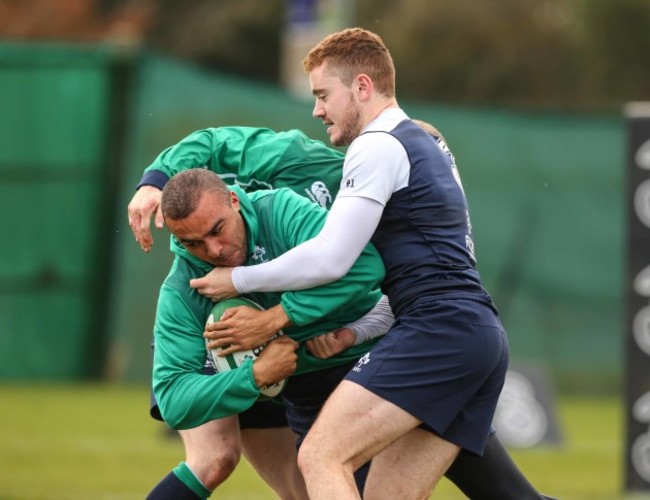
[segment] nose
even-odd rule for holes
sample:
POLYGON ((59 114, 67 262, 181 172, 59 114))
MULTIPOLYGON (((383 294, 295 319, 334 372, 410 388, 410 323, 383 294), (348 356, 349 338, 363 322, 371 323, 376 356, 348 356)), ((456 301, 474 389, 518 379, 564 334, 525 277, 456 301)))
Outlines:
POLYGON ((316 100, 315 105, 312 112, 312 116, 315 118, 320 118, 324 116, 325 115, 323 107, 319 102, 320 101, 316 100))
POLYGON ((207 256, 211 259, 218 259, 222 251, 223 247, 216 238, 210 238, 206 240, 205 248, 207 256))

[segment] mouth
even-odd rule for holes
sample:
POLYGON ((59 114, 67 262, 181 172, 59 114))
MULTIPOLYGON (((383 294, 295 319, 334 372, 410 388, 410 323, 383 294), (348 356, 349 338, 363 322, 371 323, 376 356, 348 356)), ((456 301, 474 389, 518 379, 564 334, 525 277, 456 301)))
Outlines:
POLYGON ((214 259, 210 259, 210 264, 216 267, 233 267, 232 262, 231 256, 230 255, 226 257, 219 256, 221 257, 214 259))
POLYGON ((243 265, 247 261, 243 253, 237 250, 233 250, 231 253, 226 256, 220 256, 217 263, 215 262, 211 263, 217 267, 237 267, 243 265))

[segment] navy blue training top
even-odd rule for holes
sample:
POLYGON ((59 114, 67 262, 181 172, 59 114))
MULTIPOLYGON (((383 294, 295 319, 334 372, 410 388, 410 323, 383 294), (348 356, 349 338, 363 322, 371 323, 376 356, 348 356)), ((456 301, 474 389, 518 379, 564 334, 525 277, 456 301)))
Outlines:
POLYGON ((418 297, 429 296, 440 298, 465 298, 480 301, 493 308, 492 300, 482 286, 473 255, 473 243, 467 202, 461 186, 453 175, 453 158, 438 147, 434 138, 410 120, 404 120, 390 132, 405 148, 410 164, 410 175, 408 185, 392 194, 385 207, 377 229, 372 238, 372 242, 380 252, 386 267, 386 276, 381 289, 387 296, 396 315, 418 297))

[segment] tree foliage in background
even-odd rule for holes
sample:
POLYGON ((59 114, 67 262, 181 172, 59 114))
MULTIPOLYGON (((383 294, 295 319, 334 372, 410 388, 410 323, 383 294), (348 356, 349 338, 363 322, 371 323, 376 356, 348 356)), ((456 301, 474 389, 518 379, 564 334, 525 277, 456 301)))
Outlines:
MULTIPOLYGON (((398 72, 398 94, 400 98, 481 106, 550 107, 572 109, 620 110, 622 103, 635 100, 650 100, 650 0, 351 0, 356 8, 355 24, 376 31, 384 38, 394 57, 398 72)), ((0 37, 8 39, 82 41, 86 42, 111 41, 146 44, 170 55, 190 60, 203 66, 275 83, 280 81, 285 8, 292 0, 123 0, 31 0, 27 2, 0 0, 0 37)))
POLYGON ((165 52, 175 56, 191 60, 205 67, 218 69, 270 81, 277 81, 278 67, 280 59, 280 36, 283 26, 284 0, 194 0, 190 2, 182 2, 178 0, 157 0, 156 5, 156 22, 149 32, 147 41, 165 52))
POLYGON ((392 0, 365 0, 360 2, 359 24, 379 32, 390 48, 396 62, 399 94, 422 99, 472 104, 502 104, 527 107, 618 108, 625 100, 650 100, 650 2, 643 0, 496 0, 478 2, 471 0, 457 0, 453 2, 422 0, 399 2, 392 0))
MULTIPOLYGON (((473 105, 500 105, 520 107, 548 107, 578 109, 619 109, 624 101, 650 99, 650 1, 646 0, 434 0, 357 0, 357 24, 380 34, 389 46, 396 63, 398 78, 398 95, 403 98, 473 105)), ((284 4, 283 0, 196 0, 189 4, 173 0, 163 0, 157 3, 159 21, 150 34, 151 42, 164 50, 209 66, 275 82, 279 81, 280 39, 283 27, 284 4)))

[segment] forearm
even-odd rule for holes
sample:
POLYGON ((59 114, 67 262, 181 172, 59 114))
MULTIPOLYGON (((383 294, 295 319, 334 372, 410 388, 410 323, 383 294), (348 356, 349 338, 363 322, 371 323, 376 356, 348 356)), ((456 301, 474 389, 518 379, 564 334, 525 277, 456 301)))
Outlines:
POLYGON ((269 262, 253 266, 234 268, 232 276, 233 284, 239 293, 296 290, 303 290, 335 281, 345 275, 350 269, 368 243, 378 224, 383 208, 381 204, 366 198, 343 198, 336 200, 320 233, 314 238, 297 246, 281 256, 269 262))
MULTIPOLYGON (((207 356, 205 340, 203 336, 205 321, 202 314, 197 314, 196 305, 186 290, 181 290, 169 285, 167 280, 160 289, 154 329, 153 390, 165 422, 175 428, 192 428, 209 420, 239 413, 252 405, 259 395, 259 390, 254 381, 251 365, 244 369, 213 375, 205 375, 204 368, 207 356)), ((184 280, 188 275, 182 274, 179 279, 184 280)))
POLYGON ((222 354, 228 354, 247 349, 253 349, 269 342, 278 332, 292 324, 282 305, 279 304, 267 310, 258 311, 249 307, 240 307, 227 309, 220 319, 215 317, 216 321, 207 325, 204 335, 209 349, 222 348, 222 354))
MULTIPOLYGON (((370 341, 386 334, 394 321, 394 318, 387 297, 382 295, 371 310, 357 320, 323 334, 319 334, 307 340, 307 348, 316 358, 325 359, 330 358, 347 350, 370 341)), ((371 343, 367 346, 368 350, 375 343, 371 343)))
POLYGON ((369 340, 385 335, 392 325, 394 321, 394 317, 387 297, 383 295, 377 303, 370 311, 356 321, 355 321, 344 326, 353 330, 355 334, 356 338, 354 345, 358 345, 369 340))
POLYGON ((267 331, 271 332, 270 337, 284 328, 291 326, 292 322, 281 303, 262 313, 267 330, 267 331))
POLYGON ((252 406, 259 396, 259 389, 254 379, 252 371, 252 361, 236 370, 210 375, 197 372, 190 372, 179 370, 171 371, 167 368, 161 372, 154 370, 154 393, 164 420, 171 427, 175 429, 187 429, 196 427, 208 421, 238 414, 252 406))
POLYGON ((137 188, 147 184, 162 189, 168 180, 177 173, 184 170, 203 167, 210 164, 212 155, 218 153, 219 143, 217 139, 217 129, 207 129, 197 131, 184 138, 176 144, 163 150, 145 170, 137 188))

